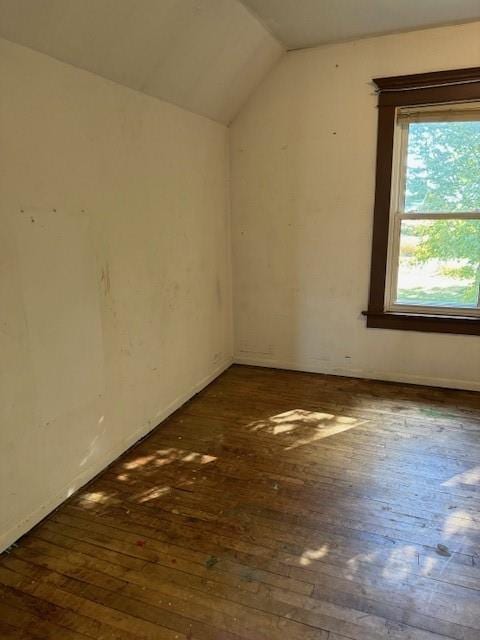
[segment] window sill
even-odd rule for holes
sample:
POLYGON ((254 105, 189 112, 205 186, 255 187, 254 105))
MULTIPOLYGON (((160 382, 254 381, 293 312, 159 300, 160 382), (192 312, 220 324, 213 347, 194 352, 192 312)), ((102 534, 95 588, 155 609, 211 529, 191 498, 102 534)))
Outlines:
POLYGON ((480 318, 464 316, 446 316, 391 312, 381 312, 365 311, 361 313, 367 317, 367 327, 372 328, 443 333, 473 335, 480 335, 480 318))

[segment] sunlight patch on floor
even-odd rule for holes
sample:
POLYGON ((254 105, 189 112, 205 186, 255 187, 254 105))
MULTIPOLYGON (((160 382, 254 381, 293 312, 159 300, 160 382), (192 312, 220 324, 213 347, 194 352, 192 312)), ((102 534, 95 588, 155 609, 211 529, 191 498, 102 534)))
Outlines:
POLYGON ((147 490, 143 492, 139 495, 134 497, 140 503, 144 503, 161 497, 170 494, 172 490, 170 486, 164 486, 162 487, 155 487, 147 490))
MULTIPOLYGON (((160 467, 171 464, 175 462, 183 462, 194 463, 202 465, 210 463, 217 460, 218 457, 193 451, 189 451, 173 448, 157 450, 155 455, 143 456, 139 457, 133 460, 123 464, 124 469, 131 471, 142 468, 150 464, 156 467, 160 467)), ((126 475, 122 477, 118 476, 119 479, 126 479, 126 475)))
POLYGON ((109 497, 104 491, 100 491, 96 492, 90 492, 84 493, 81 497, 81 503, 83 507, 88 508, 93 506, 92 503, 101 504, 105 504, 109 501, 109 497))
POLYGON ((290 437, 285 450, 291 450, 329 437, 351 429, 367 422, 353 417, 345 416, 338 416, 334 414, 300 409, 294 409, 270 417, 266 419, 253 422, 248 425, 251 430, 257 432, 262 432, 273 435, 290 437), (295 438, 292 442, 291 435, 295 438))
POLYGON ((451 478, 442 484, 444 486, 449 487, 453 487, 458 486, 463 484, 468 485, 480 485, 480 465, 462 473, 456 475, 451 478))
POLYGON ((144 466, 155 459, 155 455, 148 455, 150 456, 145 456, 137 458, 134 460, 130 462, 124 464, 124 468, 128 470, 131 470, 139 468, 144 466))
POLYGON ((433 557, 428 557, 423 559, 421 570, 421 575, 427 577, 431 576, 438 564, 438 560, 433 557))
POLYGON ((328 544, 324 544, 317 549, 308 549, 304 551, 298 563, 302 566, 309 566, 314 560, 318 560, 328 555, 329 548, 328 544))
POLYGON ((203 465, 208 464, 217 460, 218 457, 197 452, 173 448, 168 449, 158 450, 157 453, 160 457, 156 459, 155 464, 157 466, 162 466, 176 461, 194 463, 203 465))
POLYGON ((458 534, 463 535, 472 529, 477 527, 472 527, 475 521, 471 515, 466 510, 459 509, 447 516, 444 522, 442 531, 445 536, 452 536, 458 534))
POLYGON ((362 563, 372 563, 377 557, 377 552, 371 552, 369 553, 361 553, 357 554, 351 558, 347 561, 347 565, 351 572, 350 578, 360 570, 362 563))
POLYGON ((418 555, 417 548, 412 545, 406 545, 392 550, 390 554, 387 562, 382 571, 382 577, 391 582, 397 582, 406 578, 411 572, 411 563, 405 562, 406 558, 408 560, 418 561, 418 555))

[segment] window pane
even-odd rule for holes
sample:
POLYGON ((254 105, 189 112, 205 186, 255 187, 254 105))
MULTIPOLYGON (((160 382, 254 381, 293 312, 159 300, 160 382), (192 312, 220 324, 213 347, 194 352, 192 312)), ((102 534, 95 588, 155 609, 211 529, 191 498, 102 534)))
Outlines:
POLYGON ((480 266, 480 220, 422 220, 407 221, 403 220, 401 228, 401 233, 396 304, 459 307, 477 307, 479 302, 480 266))
POLYGON ((435 212, 480 211, 480 121, 469 121, 409 123, 405 199, 405 212, 435 212))

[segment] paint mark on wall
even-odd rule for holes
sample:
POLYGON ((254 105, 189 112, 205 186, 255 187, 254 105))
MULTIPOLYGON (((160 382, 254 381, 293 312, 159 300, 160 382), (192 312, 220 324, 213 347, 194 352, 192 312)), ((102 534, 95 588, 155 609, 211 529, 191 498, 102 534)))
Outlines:
POLYGON ((103 287, 103 291, 106 298, 110 293, 111 284, 110 281, 110 273, 109 266, 108 262, 107 262, 101 271, 101 283, 103 287))

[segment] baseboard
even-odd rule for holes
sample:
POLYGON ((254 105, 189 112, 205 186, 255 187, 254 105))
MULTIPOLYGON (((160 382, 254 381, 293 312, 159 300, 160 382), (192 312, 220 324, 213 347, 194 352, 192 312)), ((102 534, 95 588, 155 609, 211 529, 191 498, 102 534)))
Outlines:
POLYGON ((49 500, 20 522, 12 526, 4 533, 0 535, 0 553, 11 545, 31 529, 75 492, 91 480, 139 440, 147 435, 169 416, 231 366, 233 359, 226 360, 212 372, 196 384, 187 392, 178 397, 163 410, 160 415, 155 417, 155 421, 149 421, 126 438, 119 442, 102 457, 71 480, 49 500))
POLYGON ((413 384, 427 386, 473 391, 480 391, 480 382, 412 375, 400 373, 348 368, 311 365, 305 365, 297 362, 273 360, 266 358, 254 358, 239 356, 234 357, 234 364, 240 364, 290 370, 358 378, 394 382, 413 384))

